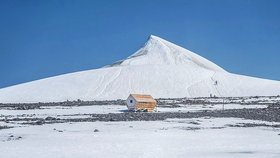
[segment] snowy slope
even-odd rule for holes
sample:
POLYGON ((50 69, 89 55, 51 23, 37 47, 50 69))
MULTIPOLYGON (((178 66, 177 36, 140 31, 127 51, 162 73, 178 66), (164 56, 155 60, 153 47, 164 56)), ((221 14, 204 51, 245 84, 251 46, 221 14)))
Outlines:
POLYGON ((0 103, 15 102, 46 102, 72 100, 80 99, 85 100, 98 100, 125 99, 131 93, 147 93, 152 95, 157 98, 191 97, 208 96, 211 94, 218 96, 244 96, 267 95, 280 95, 280 81, 275 81, 262 79, 233 74, 229 73, 220 67, 208 60, 192 52, 165 40, 155 36, 150 36, 144 47, 126 59, 99 69, 92 70, 73 73, 53 77, 18 85, 0 89, 0 103))

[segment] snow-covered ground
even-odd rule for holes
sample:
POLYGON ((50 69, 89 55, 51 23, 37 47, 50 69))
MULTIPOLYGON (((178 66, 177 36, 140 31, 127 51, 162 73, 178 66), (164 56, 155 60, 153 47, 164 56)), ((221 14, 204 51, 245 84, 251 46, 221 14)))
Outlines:
POLYGON ((51 124, 39 126, 23 126, 15 128, 0 130, 0 157, 7 158, 65 158, 76 158, 81 157, 85 158, 100 157, 105 158, 110 157, 119 158, 131 158, 138 157, 147 158, 158 157, 162 158, 179 157, 183 158, 187 157, 198 158, 217 158, 221 157, 234 158, 251 158, 280 158, 280 142, 279 129, 274 129, 270 127, 249 127, 245 128, 229 126, 244 123, 264 124, 271 125, 269 122, 244 120, 235 118, 198 118, 194 119, 169 119, 165 121, 156 121, 116 122, 95 122, 73 123, 51 124), (98 128, 98 132, 93 131, 98 128))
MULTIPOLYGON (((98 119, 94 121, 86 122, 80 118, 93 118, 93 114, 108 114, 100 117, 110 117, 111 113, 118 114, 127 112, 127 107, 123 105, 60 106, 40 106, 40 109, 18 110, 14 110, 20 105, 8 106, 3 105, 0 109, 0 158, 50 158, 61 158, 65 157, 70 158, 114 157, 118 158, 159 157, 180 157, 205 158, 234 157, 271 158, 278 158, 280 155, 280 122, 269 122, 236 118, 231 115, 226 118, 219 117, 219 118, 199 116, 199 118, 169 119, 158 121, 127 121, 125 122, 113 120, 108 122, 103 122, 98 119), (47 121, 41 124, 36 122, 42 120, 47 120, 48 116, 58 119, 67 119, 59 123, 54 121, 47 121), (7 127, 14 127, 5 129, 7 127)), ((199 112, 207 110, 248 109, 265 108, 269 105, 256 104, 244 105, 246 104, 218 104, 225 99, 203 98, 201 99, 191 99, 191 101, 199 101, 204 99, 205 103, 211 103, 206 105, 198 104, 183 104, 184 99, 161 99, 168 104, 161 104, 155 113, 162 114, 168 114, 168 112, 187 114, 186 112, 199 112)), ((278 104, 278 97, 263 97, 258 99, 246 98, 235 99, 237 103, 242 101, 247 102, 255 102, 259 103, 263 101, 278 104)), ((142 116, 130 112, 126 117, 137 116, 142 116)))

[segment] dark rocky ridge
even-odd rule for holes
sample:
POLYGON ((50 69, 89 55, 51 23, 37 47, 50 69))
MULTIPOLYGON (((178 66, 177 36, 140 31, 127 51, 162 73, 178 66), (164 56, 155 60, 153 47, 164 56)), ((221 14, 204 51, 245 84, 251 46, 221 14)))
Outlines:
POLYGON ((4 119, 0 121, 13 122, 21 122, 24 124, 40 125, 45 124, 55 123, 76 122, 88 122, 103 121, 107 122, 112 121, 154 121, 170 119, 175 118, 197 118, 201 117, 218 118, 231 118, 229 117, 237 118, 241 118, 253 120, 259 120, 273 122, 280 122, 280 108, 263 108, 259 109, 240 109, 218 110, 210 111, 188 112, 184 113, 178 112, 166 112, 162 113, 158 112, 153 113, 137 112, 112 113, 106 114, 90 114, 89 117, 83 118, 54 118, 46 117, 45 119, 39 118, 18 118, 4 119))

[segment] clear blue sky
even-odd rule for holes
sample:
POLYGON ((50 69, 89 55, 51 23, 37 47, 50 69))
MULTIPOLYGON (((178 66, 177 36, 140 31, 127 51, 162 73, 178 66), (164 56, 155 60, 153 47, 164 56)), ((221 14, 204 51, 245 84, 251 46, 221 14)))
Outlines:
POLYGON ((61 74, 100 67, 126 57, 133 53, 142 46, 150 34, 156 35, 175 43, 199 54, 214 62, 230 72, 271 79, 280 80, 280 1, 276 0, 162 0, 106 0, 17 0, 0 0, 0 88, 16 84, 61 74))

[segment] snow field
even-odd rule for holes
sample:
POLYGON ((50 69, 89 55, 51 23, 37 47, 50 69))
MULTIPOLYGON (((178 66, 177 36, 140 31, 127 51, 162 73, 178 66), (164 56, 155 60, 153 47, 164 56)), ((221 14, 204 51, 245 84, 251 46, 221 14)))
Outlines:
POLYGON ((231 157, 278 158, 280 154, 279 150, 280 142, 279 129, 275 129, 268 127, 253 127, 249 128, 231 127, 227 125, 234 125, 240 123, 262 123, 271 124, 271 123, 260 121, 254 121, 232 118, 217 118, 215 119, 201 118, 195 119, 170 119, 165 121, 143 122, 101 122, 79 123, 72 123, 54 124, 39 126, 25 126, 25 127, 0 130, 0 141, 1 157, 18 158, 19 156, 23 158, 43 158, 51 157, 56 158, 67 157, 71 158, 82 157, 123 157, 127 157, 131 158, 138 157, 148 158, 153 157, 192 157, 197 158, 204 157, 208 158, 231 157), (21 136, 22 138, 18 140, 6 140, 12 135, 15 137, 21 136), (93 132, 96 128, 100 132, 93 132))

